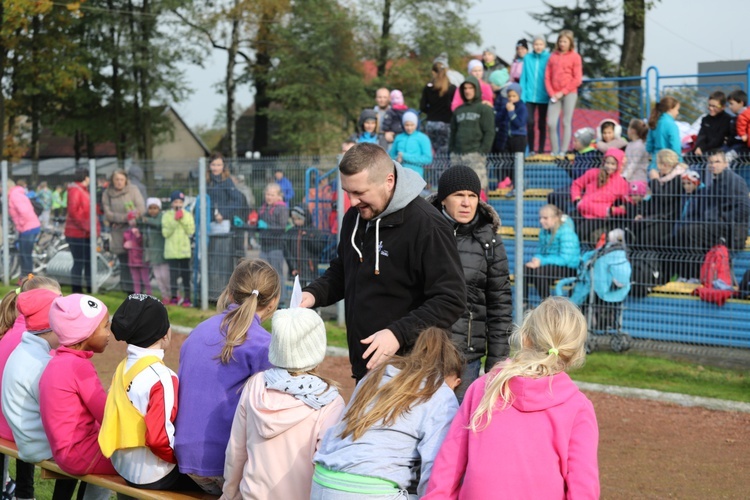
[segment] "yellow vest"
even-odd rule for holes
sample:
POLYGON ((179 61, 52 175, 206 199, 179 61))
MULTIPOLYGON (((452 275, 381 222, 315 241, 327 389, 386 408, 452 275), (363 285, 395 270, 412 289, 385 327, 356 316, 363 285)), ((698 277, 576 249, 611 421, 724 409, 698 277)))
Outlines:
POLYGON ((134 378, 145 369, 156 363, 163 363, 157 356, 147 356, 140 359, 125 373, 127 359, 123 360, 116 369, 107 399, 102 423, 98 439, 102 452, 107 459, 118 449, 141 447, 145 446, 146 426, 144 417, 128 398, 127 391, 134 378))

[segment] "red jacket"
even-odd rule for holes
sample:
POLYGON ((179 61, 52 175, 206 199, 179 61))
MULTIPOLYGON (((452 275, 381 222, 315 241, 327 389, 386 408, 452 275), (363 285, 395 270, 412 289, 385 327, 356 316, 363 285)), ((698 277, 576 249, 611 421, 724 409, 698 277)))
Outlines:
MULTIPOLYGON (((66 221, 64 233, 66 237, 77 238, 90 238, 90 217, 89 213, 90 207, 90 201, 88 189, 80 183, 71 183, 68 187, 68 213, 66 221)), ((99 221, 97 217, 97 235, 99 234, 100 228, 99 221)))
POLYGON ((581 176, 573 181, 571 188, 571 198, 573 202, 580 199, 576 209, 585 218, 589 219, 610 217, 610 209, 615 202, 623 200, 629 195, 629 184, 621 175, 624 152, 614 148, 610 148, 604 157, 613 156, 618 162, 618 170, 611 175, 603 186, 598 186, 598 181, 600 169, 596 168, 590 169, 581 176))
POLYGON ((736 132, 738 136, 747 136, 747 140, 744 142, 750 147, 750 107, 746 107, 744 111, 737 116, 736 121, 736 132))
POLYGON ((545 86, 550 97, 559 92, 561 92, 566 95, 570 93, 577 92, 578 87, 582 84, 582 60, 580 55, 576 52, 571 50, 565 53, 557 51, 553 52, 549 59, 545 72, 545 86))

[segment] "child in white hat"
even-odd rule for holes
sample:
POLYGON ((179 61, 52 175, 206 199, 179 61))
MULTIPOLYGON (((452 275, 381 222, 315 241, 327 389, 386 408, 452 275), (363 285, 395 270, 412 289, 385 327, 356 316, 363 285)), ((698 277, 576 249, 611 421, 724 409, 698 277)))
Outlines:
POLYGON ((269 352, 269 360, 275 367, 252 376, 244 387, 235 416, 227 449, 224 475, 223 498, 234 499, 251 498, 310 498, 313 471, 312 458, 326 430, 338 421, 344 409, 344 402, 333 384, 316 374, 316 367, 324 360, 326 347, 326 332, 324 323, 315 311, 303 307, 275 311, 272 322, 272 336, 269 352))

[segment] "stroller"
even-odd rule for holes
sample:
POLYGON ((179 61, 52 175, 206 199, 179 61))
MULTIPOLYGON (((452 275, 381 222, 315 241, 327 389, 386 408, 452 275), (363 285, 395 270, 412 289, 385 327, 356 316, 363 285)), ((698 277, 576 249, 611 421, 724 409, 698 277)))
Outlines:
POLYGON ((624 233, 620 228, 609 232, 607 243, 583 254, 581 263, 576 277, 559 280, 555 288, 555 294, 559 296, 567 296, 580 307, 586 316, 590 335, 586 345, 587 353, 593 352, 599 340, 594 335, 611 335, 610 346, 613 351, 620 352, 629 350, 632 338, 622 331, 624 302, 630 292, 632 268, 628 259, 627 248, 624 241, 624 233))

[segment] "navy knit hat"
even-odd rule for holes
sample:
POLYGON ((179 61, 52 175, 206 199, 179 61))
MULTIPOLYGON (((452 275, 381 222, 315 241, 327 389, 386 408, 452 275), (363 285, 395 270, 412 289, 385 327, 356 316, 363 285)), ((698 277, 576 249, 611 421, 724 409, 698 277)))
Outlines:
POLYGON ((178 199, 182 200, 186 199, 184 195, 181 191, 177 190, 176 190, 171 193, 170 198, 170 202, 172 202, 178 199))
POLYGON ((440 203, 447 197, 453 193, 460 191, 467 190, 473 192, 479 197, 481 189, 481 183, 479 178, 475 171, 469 167, 461 165, 457 165, 449 168, 443 172, 439 180, 438 185, 437 202, 440 203))

